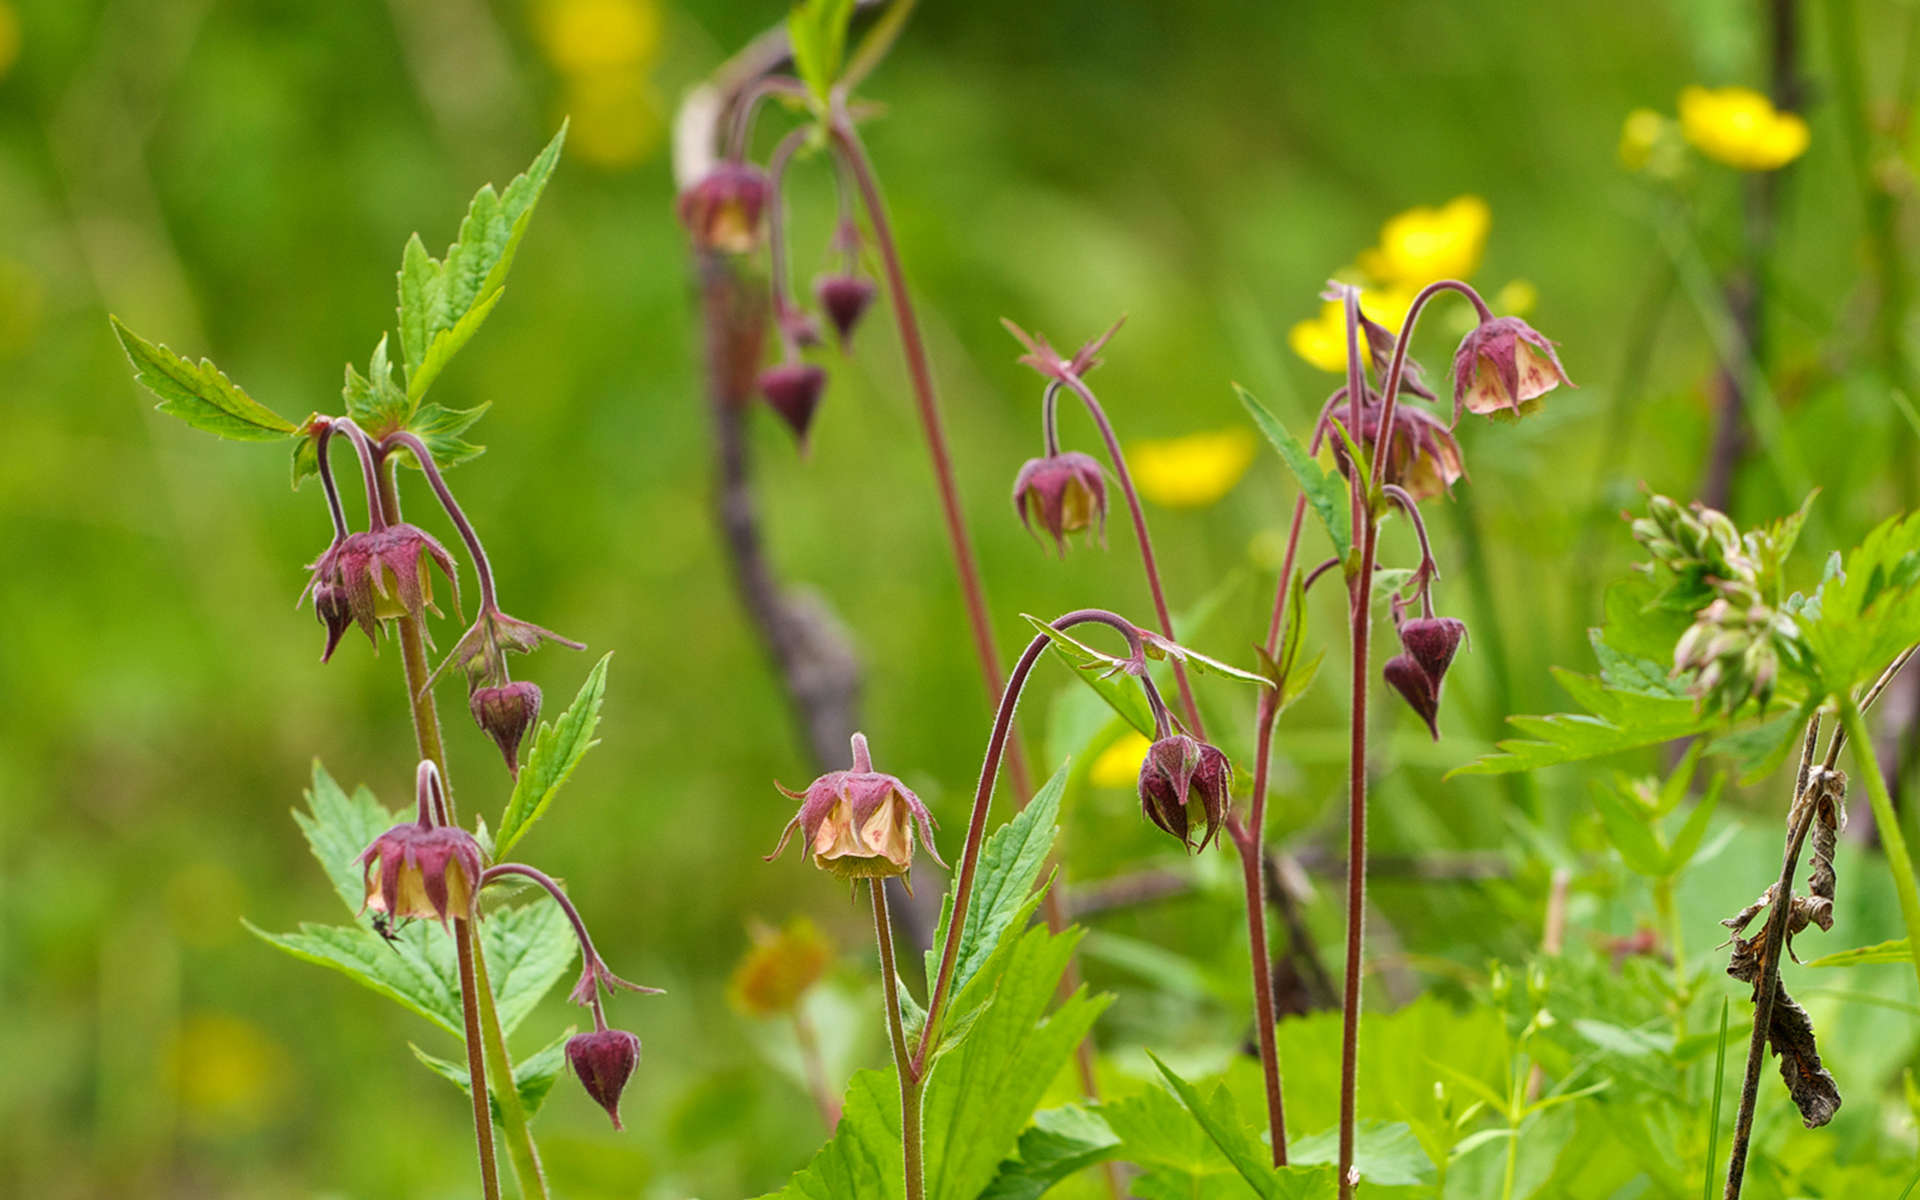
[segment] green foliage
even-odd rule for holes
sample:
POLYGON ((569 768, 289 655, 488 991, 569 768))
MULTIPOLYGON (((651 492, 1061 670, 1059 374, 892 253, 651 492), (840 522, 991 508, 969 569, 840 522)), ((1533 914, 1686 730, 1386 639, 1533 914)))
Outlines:
POLYGON ((1808 961, 1805 965, 1814 968, 1842 967, 1910 961, 1909 939, 1901 938, 1822 956, 1808 961))
MULTIPOLYGON (((367 916, 350 925, 303 924, 297 933, 274 934, 246 926, 258 937, 296 957, 339 971, 460 1038, 463 1034, 458 969, 451 937, 434 922, 412 921, 391 930, 391 939, 376 934, 367 916)), ((575 943, 571 926, 557 904, 538 902, 491 912, 480 922, 478 931, 489 965, 501 1027, 511 1033, 573 962, 575 943)), ((347 795, 316 761, 307 798, 310 811, 294 813, 312 851, 345 906, 357 915, 363 909, 364 883, 358 857, 374 838, 411 814, 388 812, 365 787, 347 795)))
POLYGON ((411 411, 411 404, 405 392, 394 379, 392 366, 389 360, 387 335, 383 334, 370 357, 367 375, 361 376, 350 363, 345 369, 343 399, 347 415, 364 429, 374 431, 396 428, 405 423, 411 411))
POLYGON ((298 434, 298 426, 254 400, 204 357, 197 366, 163 345, 151 343, 133 333, 116 317, 108 318, 133 369, 136 380, 161 399, 157 410, 178 418, 193 427, 233 441, 277 441, 298 434))
MULTIPOLYGON (((565 1044, 577 1029, 570 1026, 545 1046, 515 1063, 513 1067, 514 1083, 526 1116, 530 1118, 537 1114, 559 1076, 566 1069, 565 1044)), ((458 1087, 464 1095, 471 1095, 471 1081, 467 1064, 437 1057, 410 1043, 410 1049, 421 1063, 458 1087)), ((497 1097, 490 1095, 489 1102, 496 1122, 501 1118, 497 1097)), ((489 1080, 489 1091, 497 1085, 489 1080)))
POLYGON ((833 86, 838 81, 844 56, 848 29, 854 10, 854 0, 803 0, 790 10, 787 25, 796 71, 819 105, 826 106, 833 86))
POLYGON ((503 193, 496 193, 491 184, 482 187, 472 201, 458 235, 440 260, 433 259, 417 233, 407 242, 399 274, 399 326, 407 379, 406 396, 410 406, 417 406, 444 367, 486 319, 499 300, 516 251, 536 205, 556 165, 567 132, 564 124, 525 172, 511 181, 503 193))
POLYGON ((519 773, 496 835, 495 856, 503 858, 545 811, 588 751, 598 744, 593 735, 597 729, 605 688, 606 670, 611 651, 594 665, 569 708, 554 722, 542 722, 519 773))
POLYGON ((1803 635, 1817 665, 1823 687, 1830 694, 1841 694, 1871 681, 1893 658, 1920 641, 1920 513, 1881 522, 1845 560, 1837 572, 1829 571, 1803 621, 1803 635))
POLYGON ((1156 737, 1156 723, 1150 706, 1137 680, 1126 673, 1124 661, 1095 650, 1068 634, 1056 630, 1047 622, 1024 612, 1021 616, 1037 631, 1049 639, 1053 650, 1078 678, 1091 688, 1133 728, 1148 738, 1156 737))
MULTIPOLYGON (((1001 1161, 1012 1153, 1048 1085, 1068 1061, 1108 1000, 1078 991, 1054 1007, 1060 982, 1080 936, 1073 930, 1054 935, 1042 927, 1026 928, 1045 887, 1036 886, 1057 831, 1055 820, 1068 773, 1064 767, 984 846, 956 961, 951 1008, 924 1086, 925 1164, 930 1196, 940 1200, 971 1200, 993 1183, 1001 1161)), ((841 1121, 833 1137, 778 1195, 783 1197, 900 1196, 901 1140, 897 1083, 891 1069, 859 1072, 849 1087, 841 1121)), ((951 892, 943 904, 936 946, 944 940, 952 909, 951 892)), ((937 958, 928 956, 929 977, 937 971, 937 958)))
POLYGON ((1351 550, 1351 525, 1348 509, 1348 490, 1342 481, 1324 471, 1305 447, 1278 419, 1247 391, 1235 384, 1236 392, 1253 421, 1278 452, 1297 482, 1310 507, 1333 543, 1336 557, 1346 562, 1351 550))
POLYGON ((1217 1087, 1211 1096, 1203 1097, 1196 1088, 1182 1079, 1149 1051, 1150 1057, 1181 1104, 1256 1194, 1269 1200, 1318 1200, 1338 1194, 1334 1167, 1273 1167, 1259 1138, 1241 1118, 1232 1094, 1224 1087, 1217 1087))

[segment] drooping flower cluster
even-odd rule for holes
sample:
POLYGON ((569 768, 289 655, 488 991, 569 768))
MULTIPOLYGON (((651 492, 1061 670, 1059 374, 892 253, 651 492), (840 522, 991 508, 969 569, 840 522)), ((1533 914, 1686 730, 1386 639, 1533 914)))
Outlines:
POLYGON ((784 795, 803 801, 767 860, 778 858, 797 829, 803 836, 806 851, 816 867, 846 879, 901 877, 910 889, 916 830, 934 861, 945 867, 934 846, 932 817, 915 793, 893 775, 874 771, 865 735, 857 733, 852 738, 852 768, 820 775, 802 792, 776 786, 784 795))

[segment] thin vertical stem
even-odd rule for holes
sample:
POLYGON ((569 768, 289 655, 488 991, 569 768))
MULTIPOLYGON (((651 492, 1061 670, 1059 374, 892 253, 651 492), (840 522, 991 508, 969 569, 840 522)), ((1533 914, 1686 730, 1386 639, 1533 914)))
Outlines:
POLYGON ((923 1200, 925 1191, 921 1121, 922 1074, 910 1057, 901 1015, 896 964, 887 902, 881 880, 871 878, 868 883, 882 972, 888 1028, 901 1099, 904 1184, 907 1200, 923 1200))
MULTIPOLYGON (((1081 399, 1104 441, 1119 484, 1127 504, 1141 554, 1142 565, 1162 634, 1170 641, 1177 641, 1144 512, 1114 428, 1096 396, 1078 375, 1067 372, 1063 382, 1081 399)), ((1204 728, 1187 673, 1181 663, 1175 659, 1172 666, 1189 731, 1196 739, 1205 740, 1204 728)))
MULTIPOLYGON (((453 925, 460 968, 470 1085, 474 1098, 477 1142, 486 1200, 498 1200, 499 1192, 493 1149, 493 1130, 487 1103, 487 1070, 507 1082, 495 1097, 517 1181, 526 1200, 547 1200, 545 1178, 512 1074, 481 947, 469 921, 460 920, 453 925)), ((403 614, 396 619, 413 728, 419 755, 434 762, 442 777, 449 822, 455 820, 452 792, 436 705, 425 685, 429 672, 422 630, 413 616, 403 614)), ((380 524, 400 522, 401 510, 393 471, 378 463, 374 472, 378 482, 376 516, 380 524)), ((352 434, 360 432, 347 423, 352 434)))

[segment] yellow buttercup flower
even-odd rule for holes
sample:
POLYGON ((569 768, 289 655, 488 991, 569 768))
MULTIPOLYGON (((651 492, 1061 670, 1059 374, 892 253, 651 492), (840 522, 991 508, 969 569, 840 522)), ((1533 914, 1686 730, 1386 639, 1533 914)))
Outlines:
POLYGON ((1496 312, 1510 316, 1524 317, 1532 311, 1538 300, 1538 291, 1535 285, 1526 279, 1515 279, 1506 284, 1494 295, 1493 306, 1496 312))
MULTIPOLYGON (((1340 300, 1325 301, 1318 316, 1295 324, 1289 331, 1288 342, 1294 352, 1314 366, 1329 372, 1342 373, 1346 370, 1347 352, 1344 306, 1340 300)), ((1403 325, 1414 293, 1402 288, 1364 289, 1360 299, 1362 312, 1368 318, 1397 334, 1403 325)), ((1368 348, 1363 335, 1360 342, 1364 354, 1368 348)))
POLYGON ((1105 788, 1131 788, 1136 786, 1141 767, 1151 744, 1147 738, 1136 731, 1129 730, 1099 755, 1089 769, 1089 780, 1095 786, 1105 788))
POLYGON ((616 70, 579 74, 570 80, 564 94, 565 110, 570 119, 568 151, 601 168, 629 167, 644 160, 661 144, 665 130, 659 104, 649 84, 637 75, 616 70))
POLYGON ((656 0, 541 0, 535 11, 536 34, 548 58, 564 74, 636 68, 653 61, 660 43, 660 13, 656 0))
POLYGON ((1680 124, 1685 138, 1709 158, 1738 169, 1754 171, 1777 170, 1799 157, 1808 147, 1810 136, 1807 124, 1798 114, 1778 111, 1765 95, 1742 86, 1714 89, 1692 86, 1685 88, 1679 98, 1680 124))
POLYGON ((1466 279, 1479 267, 1491 221, 1490 208, 1481 197, 1464 194, 1439 207, 1416 207, 1394 216, 1383 226, 1378 247, 1362 253, 1359 264, 1370 278, 1411 291, 1442 279, 1466 279))
POLYGON ((1171 439, 1136 442, 1127 449, 1128 461, 1139 491, 1151 501, 1166 507, 1205 507, 1218 501, 1240 480, 1254 459, 1256 448, 1254 436, 1250 430, 1236 428, 1217 432, 1199 433, 1171 439))

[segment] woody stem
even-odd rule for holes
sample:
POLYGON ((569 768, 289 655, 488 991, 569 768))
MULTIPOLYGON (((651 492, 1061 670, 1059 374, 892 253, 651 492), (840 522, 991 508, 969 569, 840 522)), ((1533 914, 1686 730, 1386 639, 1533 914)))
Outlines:
MULTIPOLYGON (((1105 443, 1119 484, 1127 503, 1141 553, 1142 564, 1162 634, 1171 642, 1176 639, 1144 513, 1123 452, 1111 423, 1095 395, 1077 374, 1068 373, 1062 382, 1082 400, 1105 443)), ((1190 733, 1197 739, 1205 740, 1204 728, 1184 665, 1176 659, 1171 663, 1190 733)))

